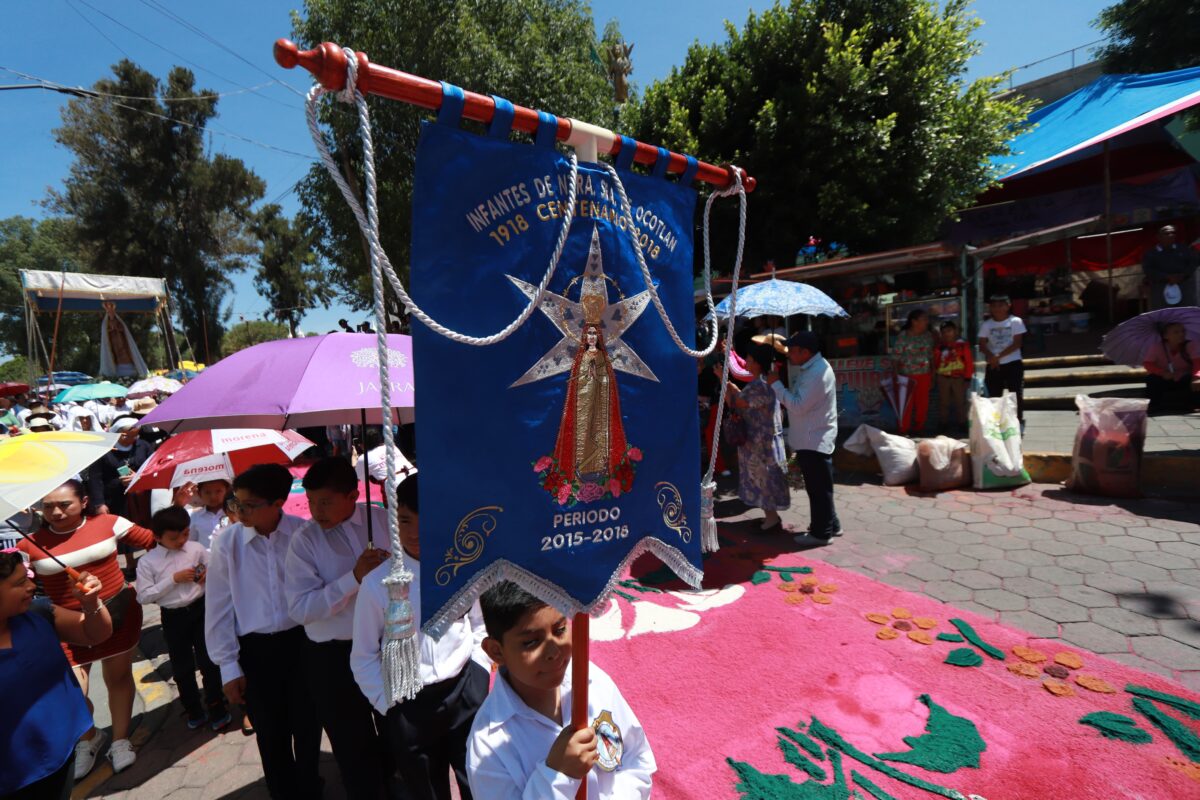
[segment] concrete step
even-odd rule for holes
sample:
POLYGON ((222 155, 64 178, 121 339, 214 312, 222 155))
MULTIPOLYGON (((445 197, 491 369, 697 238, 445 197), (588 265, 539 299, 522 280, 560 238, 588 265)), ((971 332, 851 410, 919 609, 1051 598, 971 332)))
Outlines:
POLYGON ((1102 353, 1093 354, 1027 358, 1023 359, 1026 371, 1046 369, 1109 365, 1113 364, 1102 353))
POLYGON ((1024 396, 1026 409, 1047 410, 1076 410, 1075 397, 1080 394, 1096 397, 1112 397, 1145 398, 1145 389, 1143 384, 1131 383, 1118 383, 1114 384, 1088 385, 1075 387, 1057 386, 1041 386, 1027 387, 1024 396))
POLYGON ((1025 383, 1026 387, 1056 387, 1144 383, 1146 375, 1145 369, 1110 364, 1102 366, 1079 366, 1046 368, 1025 372, 1025 383))

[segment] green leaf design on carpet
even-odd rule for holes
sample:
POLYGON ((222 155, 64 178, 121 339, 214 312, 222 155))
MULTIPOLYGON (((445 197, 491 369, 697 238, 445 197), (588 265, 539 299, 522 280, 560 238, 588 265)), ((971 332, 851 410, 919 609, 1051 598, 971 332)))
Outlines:
POLYGON ((1130 684, 1124 688, 1127 692, 1162 703, 1182 712, 1193 719, 1200 720, 1200 705, 1182 697, 1136 685, 1130 684))
POLYGON ((961 635, 947 632, 942 632, 937 635, 936 640, 954 643, 961 643, 966 640, 961 635))
POLYGON ((825 756, 824 752, 818 744, 805 734, 799 730, 782 727, 777 727, 776 731, 802 747, 813 758, 817 760, 824 760, 825 756))
POLYGON ((826 785, 813 780, 798 784, 786 775, 760 773, 753 765, 727 758, 727 762, 735 771, 739 779, 734 789, 741 793, 742 800, 849 800, 849 793, 842 767, 841 756, 837 751, 829 751, 835 777, 833 784, 826 785))
POLYGON ((771 579, 770 573, 765 571, 756 571, 751 577, 751 583, 755 585, 759 585, 770 581, 771 579))
POLYGON ((890 761, 912 764, 930 771, 948 774, 964 767, 978 768, 980 764, 980 754, 986 750, 986 744, 979 734, 975 724, 969 719, 953 715, 944 708, 932 701, 928 694, 922 694, 918 699, 929 708, 929 716, 925 728, 926 734, 918 737, 904 737, 903 742, 911 748, 908 752, 885 753, 875 754, 878 758, 890 761))
POLYGON ((801 753, 793 743, 786 737, 778 736, 778 745, 784 756, 786 762, 800 769, 817 781, 823 781, 827 778, 825 770, 801 753))
POLYGON ((1135 709, 1148 719, 1188 758, 1194 762, 1200 763, 1200 739, 1186 725, 1156 708, 1152 702, 1142 697, 1135 697, 1132 702, 1135 709))
POLYGON ((1137 726, 1136 721, 1127 716, 1107 711, 1101 711, 1088 714, 1078 719, 1079 723, 1093 727, 1099 731, 1106 738, 1137 744, 1149 743, 1153 739, 1150 734, 1137 726))
POLYGON ((958 630, 966 640, 992 658, 1001 661, 1005 660, 1005 656, 1004 652, 985 641, 975 630, 969 623, 957 618, 953 618, 949 620, 958 630))
POLYGON ((856 783, 877 800, 898 800, 886 792, 860 773, 852 770, 851 774, 854 781, 856 783))
POLYGON ((813 572, 813 568, 808 566, 788 567, 784 567, 765 565, 762 568, 767 571, 780 573, 803 574, 810 574, 813 572))
POLYGON ((983 664, 983 659, 976 651, 969 648, 957 648, 949 652, 944 663, 951 665, 962 667, 977 667, 983 664))

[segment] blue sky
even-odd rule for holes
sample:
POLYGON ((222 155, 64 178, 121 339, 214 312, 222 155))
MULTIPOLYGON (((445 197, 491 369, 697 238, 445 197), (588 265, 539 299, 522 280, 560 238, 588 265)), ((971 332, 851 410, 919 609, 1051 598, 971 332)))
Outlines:
MULTIPOLYGON (((290 32, 289 11, 298 5, 295 0, 207 0, 203 4, 170 0, 41 0, 11 4, 6 10, 6 43, 0 66, 64 84, 87 86, 108 73, 110 65, 127 56, 161 77, 176 63, 194 69, 200 88, 228 94, 218 103, 219 117, 211 126, 210 147, 242 159, 267 182, 266 201, 278 202, 290 213, 298 208, 292 186, 315 156, 304 124, 301 93, 308 87, 303 73, 280 70, 271 59, 271 43, 290 32), (155 6, 170 10, 203 33, 207 38, 160 13, 155 6)), ((692 41, 713 42, 724 38, 724 19, 740 24, 749 10, 770 7, 771 2, 714 0, 594 0, 591 7, 599 29, 611 18, 619 19, 626 40, 635 43, 633 81, 644 86, 681 63, 692 41)), ((51 138, 66 97, 49 91, 0 91, 0 218, 16 214, 39 217, 48 187, 58 187, 70 164, 69 154, 51 138)), ((1092 0, 977 0, 972 9, 985 22, 978 35, 985 49, 970 65, 971 77, 999 72, 1095 41, 1099 36, 1090 23, 1109 2, 1092 0)), ((268 306, 253 289, 250 275, 236 276, 232 321, 261 318, 268 306)), ((337 307, 311 312, 301 325, 305 330, 328 331, 349 310, 337 307)), ((1067 55, 1026 70, 1017 79, 1027 79, 1069 67, 1067 55)), ((11 72, 0 72, 0 85, 24 82, 11 72)))

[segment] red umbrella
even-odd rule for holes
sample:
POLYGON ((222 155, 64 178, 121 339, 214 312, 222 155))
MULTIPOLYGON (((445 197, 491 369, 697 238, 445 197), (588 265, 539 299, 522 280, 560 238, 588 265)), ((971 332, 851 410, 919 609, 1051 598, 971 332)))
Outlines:
POLYGON ((4 382, 0 384, 0 397, 8 397, 23 394, 28 392, 30 388, 27 384, 12 382, 4 382))
POLYGON ((187 482, 221 479, 231 480, 233 476, 254 465, 267 463, 288 464, 314 443, 292 430, 246 429, 212 429, 190 431, 171 437, 139 469, 126 491, 141 491, 157 488, 171 488, 187 482))

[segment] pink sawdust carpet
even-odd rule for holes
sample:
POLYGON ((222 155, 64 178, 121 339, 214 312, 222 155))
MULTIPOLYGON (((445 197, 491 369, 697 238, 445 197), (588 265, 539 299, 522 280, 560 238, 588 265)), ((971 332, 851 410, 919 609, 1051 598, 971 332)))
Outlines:
POLYGON ((646 729, 658 762, 654 798, 744 798, 784 800, 840 800, 844 798, 985 798, 991 800, 1070 798, 1181 800, 1200 797, 1200 697, 1175 683, 984 619, 978 616, 791 553, 779 554, 761 543, 731 542, 706 561, 706 591, 686 591, 649 556, 638 561, 619 595, 592 624, 592 659, 613 676, 646 729), (963 635, 953 618, 970 626, 983 646, 937 639, 963 635), (1107 728, 1111 738, 1080 719, 1086 717, 1107 728))

